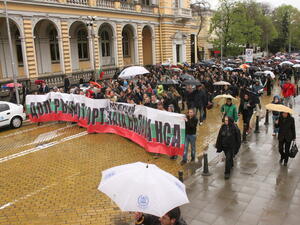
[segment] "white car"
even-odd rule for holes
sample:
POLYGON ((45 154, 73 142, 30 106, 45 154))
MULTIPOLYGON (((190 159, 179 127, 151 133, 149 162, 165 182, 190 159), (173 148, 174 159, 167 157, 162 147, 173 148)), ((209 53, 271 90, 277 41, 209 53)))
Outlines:
POLYGON ((0 127, 9 126, 10 126, 13 128, 18 128, 22 126, 22 122, 26 119, 26 115, 24 111, 23 105, 19 105, 12 103, 4 101, 0 101, 0 127))

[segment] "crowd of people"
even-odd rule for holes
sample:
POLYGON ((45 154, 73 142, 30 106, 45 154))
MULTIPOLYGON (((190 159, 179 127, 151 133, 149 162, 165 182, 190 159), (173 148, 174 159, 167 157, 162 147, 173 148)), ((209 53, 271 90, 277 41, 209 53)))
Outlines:
MULTIPOLYGON (((58 92, 84 95, 89 98, 100 99, 109 99, 115 102, 135 104, 139 104, 160 110, 178 113, 186 113, 186 138, 184 154, 181 163, 183 165, 188 162, 189 147, 191 146, 191 162, 195 161, 197 155, 196 150, 197 128, 205 123, 208 112, 214 105, 214 100, 216 96, 224 95, 225 101, 220 110, 222 117, 222 123, 215 146, 218 152, 225 152, 225 167, 224 178, 229 179, 234 163, 233 159, 238 152, 241 145, 241 132, 237 124, 239 117, 243 122, 245 135, 249 134, 251 130, 250 121, 255 110, 261 109, 260 96, 265 93, 270 96, 275 85, 279 85, 281 89, 281 96, 277 95, 273 97, 272 104, 283 104, 291 108, 294 104, 294 98, 297 94, 297 83, 300 77, 300 71, 289 64, 282 64, 282 60, 296 60, 290 55, 284 55, 279 59, 274 57, 259 59, 250 65, 242 65, 240 60, 229 59, 223 62, 216 60, 205 61, 192 65, 185 64, 171 65, 158 65, 146 67, 151 73, 126 80, 117 78, 117 74, 113 79, 99 80, 92 76, 89 83, 81 82, 77 85, 71 86, 70 78, 65 79, 63 88, 54 87, 50 89, 45 82, 41 82, 37 94, 45 94, 51 92, 58 92), (233 101, 240 97, 239 106, 233 101), (273 76, 263 71, 272 71, 273 76), (293 76, 295 84, 291 82, 293 76)), ((279 144, 280 162, 287 166, 291 144, 296 138, 295 121, 291 114, 284 112, 272 111, 273 127, 273 136, 278 135, 279 144)), ((153 217, 140 213, 136 213, 136 224, 152 225, 156 224, 171 225, 186 224, 180 219, 180 209, 174 209, 161 218, 153 217)), ((177 159, 177 155, 170 158, 177 159)))

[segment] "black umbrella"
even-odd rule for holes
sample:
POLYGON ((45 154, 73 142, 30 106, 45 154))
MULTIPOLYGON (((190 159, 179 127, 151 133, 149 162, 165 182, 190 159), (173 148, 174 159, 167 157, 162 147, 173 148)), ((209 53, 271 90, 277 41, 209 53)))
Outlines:
POLYGON ((271 67, 264 67, 263 66, 262 71, 272 71, 274 69, 271 67))
POLYGON ((265 73, 261 71, 257 71, 259 72, 255 72, 254 75, 255 76, 260 77, 261 76, 265 76, 265 73))
POLYGON ((180 83, 176 80, 167 80, 160 83, 163 85, 177 85, 180 83))
POLYGON ((248 70, 256 71, 260 71, 260 68, 256 66, 252 66, 248 68, 250 69, 248 70))
POLYGON ((235 68, 231 71, 236 72, 242 72, 244 70, 241 68, 235 68))
POLYGON ((180 78, 184 80, 195 80, 195 78, 191 75, 187 74, 184 74, 180 75, 180 78))
POLYGON ((185 85, 195 85, 195 86, 203 84, 199 81, 197 80, 187 80, 182 83, 185 85))

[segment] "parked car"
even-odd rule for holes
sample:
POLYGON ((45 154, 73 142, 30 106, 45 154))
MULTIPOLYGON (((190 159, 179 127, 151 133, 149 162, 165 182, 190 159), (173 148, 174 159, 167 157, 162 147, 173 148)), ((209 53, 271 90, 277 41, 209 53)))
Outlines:
POLYGON ((0 101, 0 127, 9 126, 10 126, 13 128, 18 128, 22 126, 22 122, 26 119, 26 115, 24 111, 23 105, 19 105, 12 103, 4 101, 0 101))

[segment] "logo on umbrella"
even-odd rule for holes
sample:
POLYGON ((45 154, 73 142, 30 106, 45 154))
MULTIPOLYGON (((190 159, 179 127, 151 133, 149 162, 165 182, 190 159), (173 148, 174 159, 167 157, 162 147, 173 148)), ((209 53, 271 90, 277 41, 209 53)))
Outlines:
POLYGON ((148 196, 144 195, 140 195, 138 198, 138 207, 142 209, 146 209, 149 205, 149 200, 148 196))
POLYGON ((113 171, 105 175, 104 180, 106 180, 110 178, 115 175, 115 172, 113 171))

